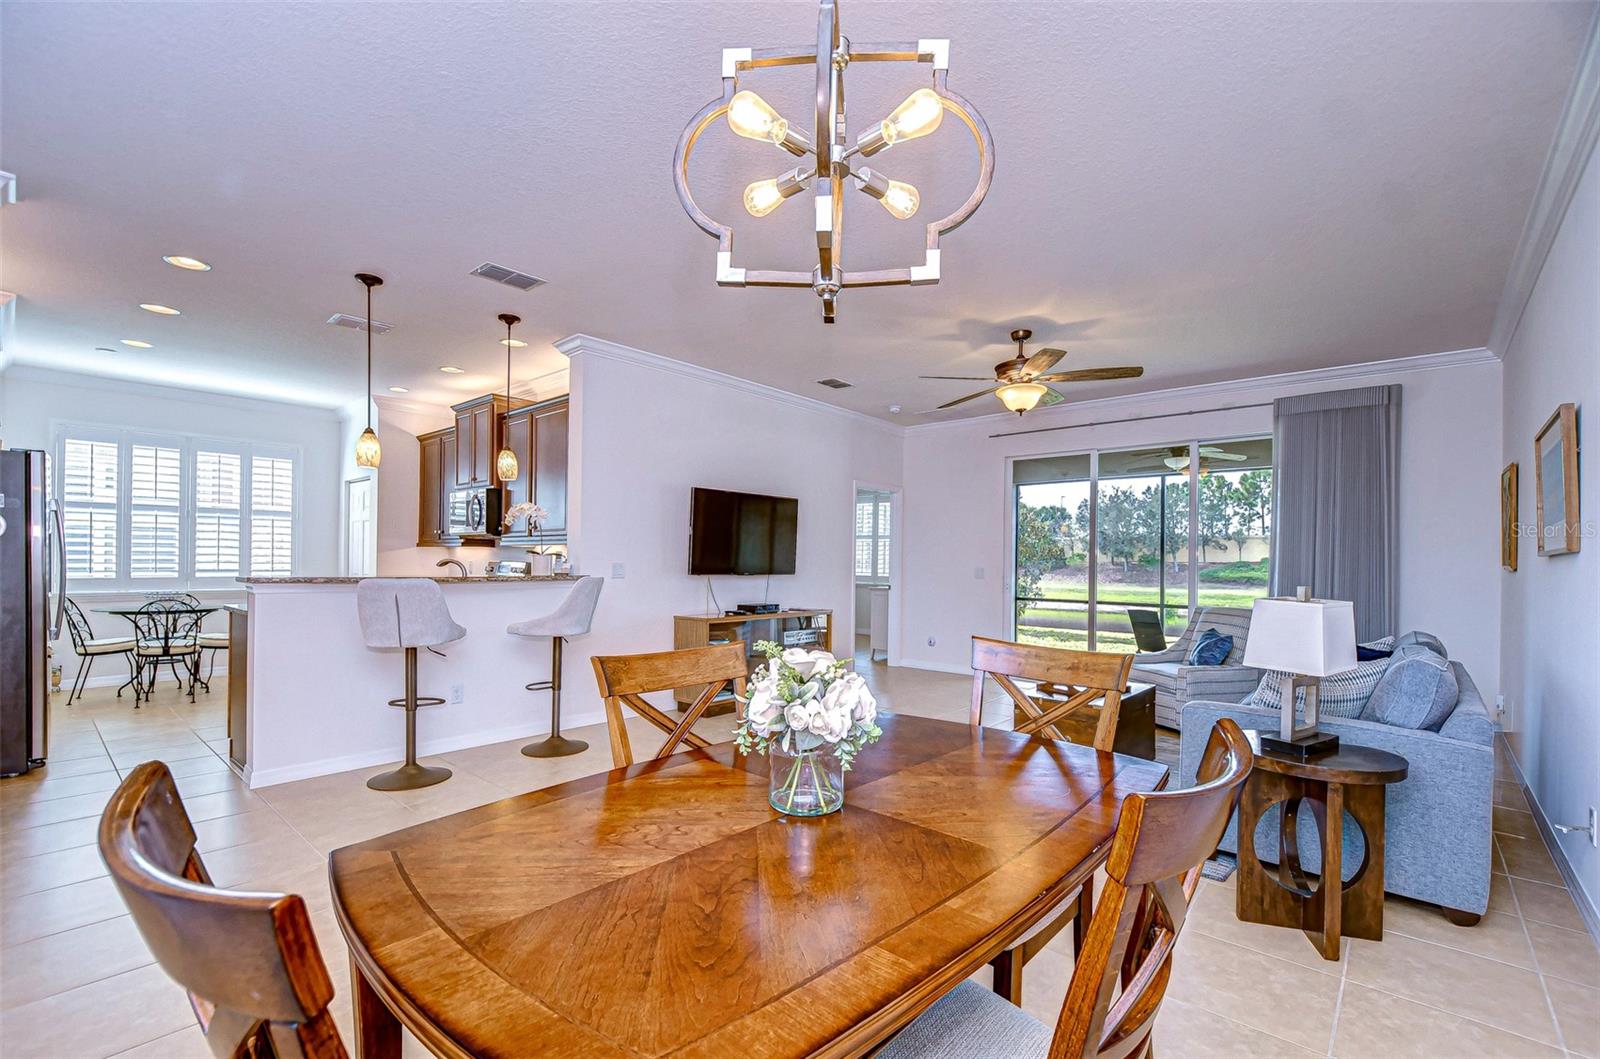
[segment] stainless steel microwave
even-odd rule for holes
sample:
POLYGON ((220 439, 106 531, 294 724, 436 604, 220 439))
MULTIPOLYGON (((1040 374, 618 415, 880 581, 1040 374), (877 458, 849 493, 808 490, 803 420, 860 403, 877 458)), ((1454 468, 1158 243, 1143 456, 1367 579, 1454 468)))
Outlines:
POLYGON ((454 489, 449 493, 448 514, 448 531, 452 537, 499 537, 502 532, 504 493, 503 488, 475 486, 454 489))

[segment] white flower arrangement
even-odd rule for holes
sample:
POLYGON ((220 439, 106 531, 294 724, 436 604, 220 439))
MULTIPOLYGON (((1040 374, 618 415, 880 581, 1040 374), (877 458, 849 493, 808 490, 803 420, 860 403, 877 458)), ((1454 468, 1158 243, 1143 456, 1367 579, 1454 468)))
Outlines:
POLYGON ((532 530, 537 533, 539 525, 548 517, 548 512, 541 506, 532 502, 522 502, 512 506, 504 515, 502 528, 508 530, 513 528, 515 524, 524 519, 528 519, 532 530))
POLYGON ((877 703, 862 677, 825 650, 785 649, 770 641, 760 641, 754 646, 768 659, 750 678, 743 718, 735 732, 736 742, 742 753, 767 753, 776 745, 791 756, 827 749, 837 757, 845 771, 859 750, 881 738, 882 730, 876 725, 877 703))

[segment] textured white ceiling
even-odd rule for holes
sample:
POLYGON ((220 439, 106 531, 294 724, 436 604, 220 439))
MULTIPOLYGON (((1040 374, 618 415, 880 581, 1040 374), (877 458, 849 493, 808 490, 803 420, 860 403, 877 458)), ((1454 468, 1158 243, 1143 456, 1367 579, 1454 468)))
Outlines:
MULTIPOLYGON (((1005 331, 1020 325, 1073 354, 1065 367, 1144 363, 1143 381, 1077 386, 1084 397, 1483 345, 1594 4, 1584 3, 1059 3, 843 0, 844 33, 858 41, 951 37, 951 85, 983 109, 999 149, 994 191, 976 217, 946 240, 942 284, 846 292, 831 328, 809 292, 716 288, 713 244, 680 211, 669 179, 672 148, 685 120, 718 91, 720 48, 805 43, 816 31, 811 1, 470 4, 68 4, 7 1, 1 8, 0 168, 18 173, 21 201, 0 211, 0 286, 20 295, 10 355, 19 361, 335 404, 361 391, 362 335, 323 325, 332 312, 362 313, 357 269, 385 275, 373 313, 396 329, 377 340, 377 391, 398 383, 429 402, 485 391, 504 378, 497 312, 524 316, 519 380, 561 365, 549 342, 578 330, 799 392, 900 422, 965 391, 962 384, 915 381, 917 373, 982 374, 1006 355, 1005 331), (525 269, 551 281, 528 295, 466 275, 485 259, 525 269), (162 264, 169 252, 204 257, 216 270, 193 275, 162 264), (136 308, 144 300, 178 305, 184 316, 159 319, 136 308), (840 392, 814 385, 832 375, 856 384, 840 392), (129 352, 119 338, 151 340, 151 351, 129 352)), ((970 137, 952 120, 932 136, 881 155, 882 168, 923 188, 924 215, 899 225, 863 195, 850 201, 849 267, 890 266, 918 259, 922 220, 945 213, 968 192, 975 168, 970 137)), ((743 264, 809 269, 806 200, 754 222, 736 206, 743 183, 784 169, 786 156, 715 127, 693 172, 711 213, 734 219, 743 264)), ((910 65, 853 67, 850 115, 858 130, 919 84, 910 65)), ((809 74, 780 69, 748 81, 804 127, 809 74)), ((959 414, 995 411, 984 399, 959 414)))

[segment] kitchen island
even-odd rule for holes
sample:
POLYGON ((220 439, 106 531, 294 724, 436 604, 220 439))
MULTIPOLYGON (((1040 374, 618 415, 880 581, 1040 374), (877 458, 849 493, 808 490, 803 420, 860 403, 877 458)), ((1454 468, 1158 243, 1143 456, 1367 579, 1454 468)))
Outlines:
MULTIPOLYGON (((404 756, 404 712, 386 704, 404 693, 402 651, 367 648, 360 631, 355 596, 360 578, 295 576, 241 579, 249 598, 242 614, 233 615, 233 633, 243 650, 242 702, 230 701, 230 718, 239 717, 233 754, 251 788, 395 762, 404 756)), ((466 636, 433 652, 419 651, 419 692, 445 698, 446 703, 418 711, 419 754, 432 754, 549 733, 549 694, 525 691, 525 684, 550 678, 549 644, 507 634, 507 625, 555 610, 577 577, 561 574, 543 577, 436 577, 455 621, 467 630, 466 636)), ((575 650, 563 668, 566 683, 591 678, 586 657, 575 650)))

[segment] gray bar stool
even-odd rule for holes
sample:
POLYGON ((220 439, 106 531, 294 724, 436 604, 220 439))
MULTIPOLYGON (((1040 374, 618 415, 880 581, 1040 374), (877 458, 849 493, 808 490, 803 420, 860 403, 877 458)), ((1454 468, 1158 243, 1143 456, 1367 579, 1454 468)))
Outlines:
POLYGON ((365 644, 370 648, 404 648, 405 669, 405 696, 387 703, 406 710, 406 762, 397 769, 371 777, 366 783, 369 788, 386 791, 407 790, 430 786, 447 780, 452 774, 449 768, 424 766, 416 761, 416 711, 419 706, 443 705, 444 698, 417 696, 417 648, 430 648, 463 638, 467 631, 452 620, 441 587, 431 580, 416 578, 369 578, 358 583, 356 596, 358 613, 365 644))
POLYGON ((520 753, 532 757, 559 757, 580 753, 589 746, 585 741, 563 738, 560 733, 560 700, 563 644, 565 638, 582 635, 590 630, 593 616, 603 584, 603 579, 591 576, 580 577, 556 610, 545 616, 508 625, 508 634, 527 637, 550 637, 552 641, 552 675, 550 680, 530 683, 525 686, 530 691, 550 690, 552 695, 551 734, 545 739, 523 747, 520 753))

